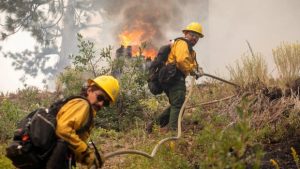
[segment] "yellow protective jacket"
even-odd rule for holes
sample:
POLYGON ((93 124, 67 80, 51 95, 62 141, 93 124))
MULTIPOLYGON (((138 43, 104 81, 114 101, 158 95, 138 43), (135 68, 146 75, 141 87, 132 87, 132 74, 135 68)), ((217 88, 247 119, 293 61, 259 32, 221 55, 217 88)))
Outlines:
MULTIPOLYGON (((89 128, 88 131, 85 131, 79 134, 76 133, 76 131, 83 127, 88 121, 88 120, 90 113, 90 107, 88 101, 85 100, 80 98, 76 98, 71 100, 64 105, 62 107, 59 111, 56 118, 57 120, 56 135, 60 138, 64 140, 69 143, 69 147, 74 153, 77 159, 81 158, 82 152, 84 152, 87 148, 87 144, 86 142, 90 135, 90 132, 93 127, 93 123, 89 128)), ((93 116, 95 117, 96 113, 93 109, 93 116)))
POLYGON ((183 73, 185 74, 185 76, 189 75, 191 72, 197 68, 196 55, 195 51, 193 51, 190 53, 188 45, 186 41, 179 39, 178 38, 171 46, 171 51, 168 57, 166 64, 172 63, 176 63, 176 67, 183 73))

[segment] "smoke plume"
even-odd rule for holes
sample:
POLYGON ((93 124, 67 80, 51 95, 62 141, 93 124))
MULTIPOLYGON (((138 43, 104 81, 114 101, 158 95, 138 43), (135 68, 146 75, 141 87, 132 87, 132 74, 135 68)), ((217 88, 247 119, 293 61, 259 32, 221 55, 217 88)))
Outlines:
POLYGON ((192 12, 191 7, 196 4, 198 9, 199 9, 206 0, 163 0, 165 1, 157 0, 132 0, 128 1, 120 0, 101 1, 98 5, 104 9, 103 13, 109 20, 113 20, 116 24, 113 28, 113 37, 115 34, 116 41, 118 41, 118 35, 125 31, 133 31, 139 29, 143 29, 146 33, 142 36, 147 36, 140 39, 148 39, 149 35, 151 37, 149 40, 154 44, 158 44, 157 47, 167 42, 168 39, 175 38, 169 36, 170 32, 177 32, 177 34, 181 35, 181 31, 184 25, 192 21, 197 21, 195 19, 199 20, 200 17, 185 18, 187 12, 192 12))

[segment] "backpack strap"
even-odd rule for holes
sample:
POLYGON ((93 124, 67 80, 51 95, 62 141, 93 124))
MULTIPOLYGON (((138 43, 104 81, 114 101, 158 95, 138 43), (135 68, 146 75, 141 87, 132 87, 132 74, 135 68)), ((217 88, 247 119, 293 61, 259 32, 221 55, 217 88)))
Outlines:
MULTIPOLYGON (((191 45, 190 41, 187 40, 187 39, 183 37, 179 37, 177 38, 173 41, 179 40, 183 40, 184 41, 188 44, 188 48, 190 53, 194 52, 192 44, 191 45)), ((198 70, 199 66, 196 58, 195 57, 196 66, 197 64, 197 68, 198 70)))
POLYGON ((188 46, 189 51, 191 54, 194 50, 193 51, 193 47, 189 40, 183 37, 177 37, 179 38, 175 38, 174 41, 174 42, 178 40, 182 40, 186 42, 188 46))
MULTIPOLYGON (((181 40, 185 41, 187 43, 189 52, 192 53, 194 52, 193 47, 193 46, 189 40, 183 37, 177 37, 179 38, 175 38, 173 41, 174 44, 176 41, 181 40)), ((186 77, 185 75, 181 70, 176 67, 178 71, 177 72, 178 76, 181 76, 186 77)), ((197 67, 198 70, 198 64, 196 58, 193 60, 195 60, 197 67)), ((175 62, 176 64, 176 59, 175 62)), ((171 47, 172 49, 172 46, 171 47)))

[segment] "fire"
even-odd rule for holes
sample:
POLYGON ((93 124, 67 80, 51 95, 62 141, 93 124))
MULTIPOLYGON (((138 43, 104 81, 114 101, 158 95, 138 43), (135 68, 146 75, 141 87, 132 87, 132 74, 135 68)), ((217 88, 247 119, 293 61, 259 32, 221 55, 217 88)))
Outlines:
POLYGON ((150 58, 152 60, 156 57, 157 53, 157 52, 158 51, 153 48, 149 48, 151 49, 146 49, 143 51, 143 55, 146 57, 150 58))
POLYGON ((133 45, 132 48, 132 56, 138 56, 142 54, 140 54, 141 52, 141 48, 139 48, 139 45, 133 45))
POLYGON ((123 47, 126 47, 130 45, 132 46, 136 45, 140 45, 141 43, 141 39, 144 33, 142 30, 135 30, 133 31, 125 31, 119 35, 120 41, 121 39, 121 44, 125 46, 123 47))
POLYGON ((153 60, 157 54, 157 50, 153 47, 147 47, 143 49, 139 47, 141 46, 135 45, 133 47, 132 45, 132 50, 131 52, 134 57, 142 55, 143 56, 146 58, 151 58, 149 59, 153 60))
POLYGON ((144 46, 142 43, 150 41, 153 34, 153 32, 146 33, 144 29, 138 28, 140 29, 135 28, 137 29, 130 30, 126 30, 122 32, 119 36, 121 45, 123 45, 126 49, 126 47, 131 46, 132 50, 132 56, 143 56, 146 58, 151 58, 152 61, 155 57, 157 53, 157 52, 156 48, 152 45, 147 43, 145 47, 141 47, 144 46))

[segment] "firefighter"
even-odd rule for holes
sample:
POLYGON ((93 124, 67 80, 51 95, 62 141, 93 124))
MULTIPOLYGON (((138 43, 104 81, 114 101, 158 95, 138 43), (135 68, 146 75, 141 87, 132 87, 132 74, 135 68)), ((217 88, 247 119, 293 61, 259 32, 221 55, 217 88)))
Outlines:
POLYGON ((57 115, 57 121, 56 134, 58 138, 63 141, 58 141, 58 142, 47 164, 47 168, 59 168, 66 169, 70 167, 70 160, 67 160, 68 158, 73 157, 73 165, 75 161, 82 164, 87 166, 89 168, 93 165, 98 165, 96 166, 101 167, 103 163, 103 156, 100 160, 96 159, 94 150, 88 146, 86 142, 90 135, 91 130, 94 126, 93 123, 84 131, 79 133, 78 131, 83 125, 89 121, 90 115, 91 113, 94 117, 99 110, 103 107, 108 106, 116 101, 119 91, 119 85, 118 80, 111 76, 100 76, 93 79, 89 79, 87 87, 83 88, 81 95, 85 97, 86 99, 77 98, 69 101, 60 109, 57 115), (66 155, 64 153, 70 154, 65 158, 62 157, 66 155), (92 113, 89 111, 92 110, 92 113))
POLYGON ((164 126, 166 130, 171 130, 175 131, 177 128, 178 116, 185 99, 186 91, 185 78, 189 75, 195 75, 197 78, 203 74, 202 68, 198 68, 198 65, 196 59, 196 54, 192 47, 195 46, 199 39, 204 37, 201 24, 196 22, 191 22, 186 28, 182 30, 185 39, 179 39, 174 42, 171 46, 171 51, 168 56, 168 60, 167 60, 166 64, 171 64, 175 62, 177 71, 175 79, 171 85, 164 86, 164 90, 169 100, 170 106, 163 111, 155 120, 156 121, 148 123, 146 129, 148 133, 152 132, 152 128, 154 123, 158 123, 162 129, 164 126))

